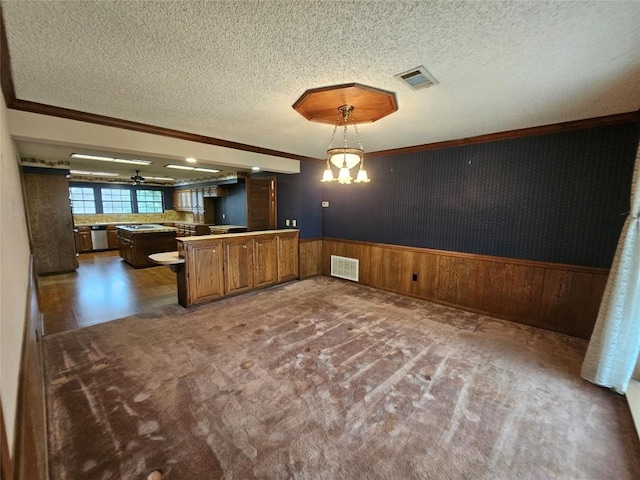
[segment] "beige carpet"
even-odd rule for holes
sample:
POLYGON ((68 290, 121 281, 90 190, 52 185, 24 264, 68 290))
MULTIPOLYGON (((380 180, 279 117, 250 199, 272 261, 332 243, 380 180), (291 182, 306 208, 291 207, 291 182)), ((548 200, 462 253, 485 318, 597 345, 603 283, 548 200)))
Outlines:
POLYGON ((189 310, 172 307, 76 331, 44 337, 50 431, 51 479, 140 479, 158 468, 170 479, 496 479, 640 479, 640 445, 624 398, 581 380, 579 370, 586 346, 585 341, 324 277, 316 277, 189 310))

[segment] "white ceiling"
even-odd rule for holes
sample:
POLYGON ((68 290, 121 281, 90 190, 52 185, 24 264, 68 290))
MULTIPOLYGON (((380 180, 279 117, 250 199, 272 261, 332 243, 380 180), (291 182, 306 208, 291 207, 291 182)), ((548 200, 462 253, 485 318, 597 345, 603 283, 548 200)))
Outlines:
POLYGON ((291 107, 306 89, 355 82, 396 92, 399 111, 373 123, 358 126, 365 151, 376 151, 639 110, 640 104, 640 2, 602 1, 591 2, 533 1, 320 1, 298 0, 247 1, 50 1, 2 0, 16 98, 188 132, 309 157, 324 157, 332 127, 307 121, 291 107), (431 88, 414 91, 393 76, 423 64, 441 83, 431 88))

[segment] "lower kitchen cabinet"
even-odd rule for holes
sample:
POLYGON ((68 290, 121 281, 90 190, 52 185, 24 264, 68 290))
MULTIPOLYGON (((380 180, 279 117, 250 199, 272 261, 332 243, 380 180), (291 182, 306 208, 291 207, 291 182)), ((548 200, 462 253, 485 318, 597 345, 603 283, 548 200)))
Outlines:
POLYGON ((186 307, 215 300, 222 297, 243 293, 258 288, 298 278, 298 230, 287 230, 256 232, 178 238, 178 250, 185 261, 184 267, 178 269, 177 279, 180 304, 186 307))
POLYGON ((297 231, 292 233, 285 233, 278 236, 278 258, 277 279, 278 283, 284 282, 298 278, 299 244, 297 231))
POLYGON ((108 227, 107 225, 107 232, 108 248, 111 249, 118 249, 119 247, 119 238, 116 226, 109 225, 108 227))
POLYGON ((93 248, 91 236, 91 228, 82 226, 80 227, 76 227, 75 239, 77 252, 79 253, 92 252, 93 248))
POLYGON ((254 285, 253 278, 253 239, 250 237, 240 237, 227 239, 223 241, 224 255, 224 262, 225 294, 238 294, 252 289, 254 285))
POLYGON ((266 235, 254 238, 254 287, 262 287, 275 284, 277 281, 277 237, 274 235, 266 235))
POLYGON ((188 259, 185 265, 186 271, 179 272, 178 279, 186 282, 188 288, 184 289, 188 298, 184 299, 178 298, 181 304, 185 303, 191 305, 212 301, 224 295, 223 261, 223 251, 222 242, 214 242, 199 246, 189 246, 188 259))

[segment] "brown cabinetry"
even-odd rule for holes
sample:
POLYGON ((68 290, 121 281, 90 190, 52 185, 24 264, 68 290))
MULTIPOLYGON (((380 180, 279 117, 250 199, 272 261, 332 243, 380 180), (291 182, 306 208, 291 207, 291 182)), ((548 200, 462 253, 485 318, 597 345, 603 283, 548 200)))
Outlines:
POLYGON ((254 287, 261 287, 275 284, 277 281, 277 237, 274 235, 265 235, 254 238, 254 287))
POLYGON ((222 242, 212 241, 202 245, 193 245, 188 247, 189 252, 185 267, 185 271, 178 271, 178 282, 182 281, 187 283, 187 288, 182 290, 188 295, 186 299, 179 298, 180 303, 184 305, 193 305, 211 301, 224 296, 223 261, 223 253, 222 242))
POLYGON ((76 228, 75 237, 76 249, 78 253, 92 252, 93 248, 91 236, 91 228, 89 227, 81 226, 76 228))
POLYGON ((118 228, 119 246, 119 252, 121 257, 128 263, 136 268, 152 267, 158 265, 148 258, 150 254, 172 251, 176 251, 176 233, 174 230, 153 232, 131 231, 126 227, 118 228))
POLYGON ((179 270, 177 275, 179 298, 179 303, 185 307, 196 304, 214 300, 220 297, 242 293, 254 289, 298 278, 298 230, 275 230, 263 233, 257 232, 219 235, 215 237, 178 238, 178 250, 185 261, 185 267, 179 270))
POLYGON ((277 236, 278 242, 278 277, 277 279, 278 283, 292 280, 298 277, 298 262, 299 258, 298 241, 298 232, 293 232, 291 233, 285 233, 277 236))
POLYGON ((208 198, 211 197, 222 197, 227 196, 227 192, 228 193, 226 188, 221 186, 210 186, 208 187, 204 187, 203 189, 203 193, 204 197, 208 198))
POLYGON ((112 225, 108 225, 110 226, 107 226, 107 232, 108 248, 111 249, 118 249, 119 247, 119 239, 116 226, 112 225))
POLYGON ((224 258, 225 294, 238 294, 252 289, 254 284, 253 279, 253 239, 250 237, 227 238, 223 243, 224 251, 224 258))

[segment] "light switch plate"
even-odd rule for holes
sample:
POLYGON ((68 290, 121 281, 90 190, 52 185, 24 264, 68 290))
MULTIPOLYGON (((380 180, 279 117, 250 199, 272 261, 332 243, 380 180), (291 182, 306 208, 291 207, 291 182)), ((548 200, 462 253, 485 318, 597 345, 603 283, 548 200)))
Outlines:
POLYGON ((322 201, 321 205, 322 205, 323 208, 325 208, 329 207, 329 202, 327 201, 322 201))
POLYGON ((290 226, 290 220, 288 219, 285 220, 285 225, 288 226, 290 226))
POLYGON ((293 219, 292 222, 292 226, 295 227, 297 226, 297 220, 293 219))

